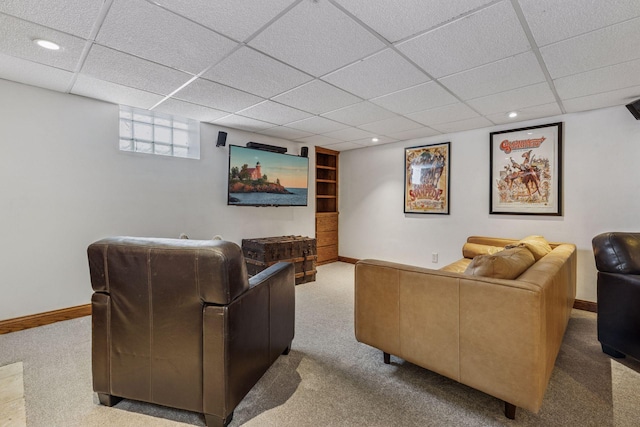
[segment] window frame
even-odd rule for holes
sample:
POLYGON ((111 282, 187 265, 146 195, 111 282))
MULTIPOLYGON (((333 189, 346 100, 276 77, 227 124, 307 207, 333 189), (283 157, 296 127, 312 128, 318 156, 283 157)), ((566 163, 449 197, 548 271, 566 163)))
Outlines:
POLYGON ((119 114, 119 151, 192 159, 200 159, 200 122, 192 119, 175 116, 150 110, 146 110, 128 106, 120 105, 119 114), (166 133, 163 137, 159 137, 158 132, 166 133))

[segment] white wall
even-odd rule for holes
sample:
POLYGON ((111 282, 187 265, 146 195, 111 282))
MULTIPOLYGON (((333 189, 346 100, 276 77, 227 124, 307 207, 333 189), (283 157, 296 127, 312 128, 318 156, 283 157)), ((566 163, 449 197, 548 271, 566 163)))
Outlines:
POLYGON ((118 151, 118 106, 72 95, 68 95, 0 80, 0 264, 0 320, 89 303, 91 293, 85 249, 93 241, 111 235, 177 237, 182 231, 197 239, 207 239, 217 234, 237 243, 243 238, 285 234, 314 235, 314 188, 310 184, 309 207, 254 208, 225 205, 228 162, 228 144, 243 145, 248 141, 287 146, 290 153, 297 153, 301 145, 259 135, 201 124, 201 160, 180 159, 118 151), (227 147, 215 148, 218 130, 228 131, 227 147))
POLYGON ((590 240, 599 233, 606 231, 640 231, 640 124, 623 106, 588 112, 564 115, 552 118, 445 135, 344 152, 340 156, 340 256, 357 258, 376 258, 433 268, 439 268, 460 258, 462 245, 469 235, 481 235, 520 238, 530 234, 541 234, 549 240, 575 243, 578 248, 578 299, 596 301, 596 272, 590 240), (564 121, 564 208, 562 217, 505 215, 489 215, 489 131, 564 121), (450 215, 403 214, 404 147, 445 142, 451 141, 451 186, 450 215), (431 263, 431 252, 439 252, 439 263, 431 263))

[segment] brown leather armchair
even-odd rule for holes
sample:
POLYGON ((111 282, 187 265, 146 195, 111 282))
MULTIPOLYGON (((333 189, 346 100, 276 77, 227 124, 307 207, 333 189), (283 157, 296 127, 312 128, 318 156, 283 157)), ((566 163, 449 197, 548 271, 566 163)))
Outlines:
POLYGON ((231 421, 234 409, 280 354, 288 354, 294 334, 295 290, 294 266, 290 263, 277 263, 248 280, 245 262, 240 247, 232 242, 120 237, 99 240, 88 247, 88 255, 92 287, 92 355, 93 387, 103 405, 111 406, 125 398, 203 413, 208 426, 225 426, 231 421))
POLYGON ((603 352, 614 357, 623 357, 627 355, 640 361, 640 233, 616 232, 610 232, 601 234, 593 238, 592 242, 598 274, 597 286, 598 314, 597 324, 598 332, 598 339, 601 343, 603 352))

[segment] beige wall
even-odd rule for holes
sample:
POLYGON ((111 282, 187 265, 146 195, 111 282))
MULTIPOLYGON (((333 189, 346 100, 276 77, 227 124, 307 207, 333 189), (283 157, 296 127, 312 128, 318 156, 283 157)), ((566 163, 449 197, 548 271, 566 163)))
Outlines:
POLYGON ((531 234, 543 234, 548 240, 572 242, 578 246, 578 299, 596 301, 596 273, 590 241, 598 233, 613 230, 640 231, 640 166, 640 123, 622 106, 581 113, 570 114, 539 120, 439 136, 344 152, 340 158, 340 255, 355 258, 376 258, 434 268, 439 268, 461 257, 461 246, 469 234, 519 238, 531 234), (564 215, 560 217, 545 216, 489 215, 489 132, 560 121, 564 123, 564 215), (403 213, 404 147, 438 143, 451 141, 451 215, 420 215, 403 213), (439 262, 435 265, 431 261, 433 251, 439 253, 439 262))
POLYGON ((118 106, 85 98, 0 80, 0 237, 0 320, 89 303, 91 293, 86 256, 86 245, 97 239, 111 235, 178 237, 183 231, 193 238, 206 239, 218 234, 239 244, 242 238, 289 234, 314 235, 313 185, 310 189, 310 205, 306 207, 263 208, 226 206, 226 193, 229 144, 244 145, 249 141, 288 146, 290 154, 299 152, 300 144, 228 129, 227 147, 215 148, 218 128, 209 124, 201 124, 201 160, 182 159, 122 152, 118 150, 118 106))

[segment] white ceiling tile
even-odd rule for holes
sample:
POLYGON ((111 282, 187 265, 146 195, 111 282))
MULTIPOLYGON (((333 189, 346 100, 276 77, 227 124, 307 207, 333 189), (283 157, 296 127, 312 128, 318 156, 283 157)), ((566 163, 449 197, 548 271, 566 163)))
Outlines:
POLYGON ((214 124, 242 130, 254 132, 258 132, 275 126, 274 124, 237 115, 230 115, 213 121, 214 124))
POLYGON ((94 43, 85 61, 81 72, 95 78, 150 92, 167 95, 186 83, 193 76, 167 67, 98 45, 94 43))
POLYGON ((421 128, 415 129, 402 132, 395 133, 388 135, 388 136, 397 140, 401 140, 402 141, 423 138, 438 135, 441 133, 429 127, 423 127, 421 128))
POLYGON ((422 127, 422 125, 414 121, 404 117, 398 116, 399 117, 394 117, 358 126, 363 129, 374 133, 378 135, 386 135, 393 133, 414 129, 422 127))
POLYGON ((458 102, 456 98, 435 82, 430 82, 370 100, 374 103, 394 112, 401 114, 405 114, 458 102))
POLYGON ((395 114, 376 105, 368 102, 362 102, 347 107, 324 114, 323 116, 337 121, 355 126, 396 116, 395 114))
POLYGON ((163 99, 163 96, 128 87, 102 80, 97 79, 81 74, 79 74, 73 87, 70 93, 118 104, 141 108, 148 109, 163 99))
POLYGON ((590 95, 624 88, 632 86, 640 85, 640 60, 635 60, 582 73, 556 79, 554 82, 557 92, 562 99, 567 99, 590 95))
POLYGON ((0 29, 2 29, 2 36, 0 36, 0 53, 70 71, 74 71, 78 64, 86 41, 77 37, 6 15, 0 14, 0 29), (57 43, 62 48, 56 51, 44 49, 34 43, 34 39, 45 39, 57 43), (6 38, 8 34, 12 35, 6 38))
POLYGON ((313 115, 272 101, 266 101, 259 104, 241 111, 237 114, 259 120, 281 125, 310 117, 313 115))
POLYGON ((383 136, 379 136, 378 138, 377 136, 377 141, 374 141, 370 138, 369 138, 353 141, 350 142, 364 146, 376 146, 385 144, 393 142, 397 142, 397 140, 389 137, 383 136))
POLYGON ((319 80, 315 80, 299 87, 273 98, 273 100, 296 108, 316 114, 320 114, 360 102, 361 99, 329 84, 319 80))
POLYGON ((21 59, 16 57, 0 54, 0 79, 4 79, 57 91, 63 92, 67 90, 74 76, 71 72, 21 59))
POLYGON ((114 0, 96 39, 98 43, 177 69, 196 74, 201 72, 207 67, 219 61, 236 47, 236 43, 201 26, 143 0, 114 0))
POLYGON ((588 0, 429 0, 427 7, 423 0, 288 0, 232 2, 221 0, 0 0, 0 34, 0 65, 0 78, 125 105, 148 108, 190 82, 177 96, 159 105, 158 109, 246 131, 264 131, 288 140, 323 135, 317 140, 346 141, 360 148, 376 134, 404 140, 495 123, 515 123, 504 115, 513 108, 519 111, 518 122, 561 113, 551 88, 563 99, 564 111, 572 112, 625 104, 640 97, 640 3, 636 0, 613 0, 607 3, 588 0), (549 88, 512 7, 520 5, 555 85, 549 88), (49 52, 36 47, 31 40, 36 37, 50 38, 64 46, 60 52, 49 52), (97 30, 97 42, 83 40, 97 30), (101 43, 117 45, 119 49, 111 49, 101 43), (383 38, 397 43, 393 49, 383 38))
POLYGON ((287 128, 288 127, 305 131, 312 133, 324 133, 346 128, 348 126, 323 117, 315 116, 309 118, 287 124, 287 128))
MULTIPOLYGON (((519 122, 540 118, 549 117, 562 114, 558 104, 554 102, 554 103, 545 104, 532 107, 524 108, 518 110, 518 115, 516 119, 519 122)), ((501 124, 514 123, 514 119, 509 117, 503 113, 496 113, 498 114, 487 115, 486 118, 497 124, 501 124)))
POLYGON ((336 139, 321 135, 313 135, 308 137, 300 138, 296 141, 316 145, 322 145, 339 143, 340 141, 336 139))
POLYGON ((228 113, 203 106, 175 99, 168 99, 153 110, 181 117, 188 117, 203 122, 209 122, 227 116, 228 113))
POLYGON ((167 8, 207 27, 217 31, 239 41, 244 41, 295 1, 293 0, 244 0, 240 1, 218 0, 154 0, 154 2, 167 8))
POLYGON ((398 49, 429 73, 432 77, 438 78, 521 53, 530 49, 529 43, 510 2, 503 1, 432 31, 397 45, 398 49))
POLYGON ((629 21, 595 31, 563 41, 541 48, 540 51, 552 78, 557 78, 627 61, 640 58, 640 18, 636 18, 629 21))
POLYGON ((484 115, 499 113, 504 113, 528 107, 555 102, 555 97, 546 82, 495 94, 467 101, 467 104, 484 115))
POLYGON ((343 129, 326 133, 323 135, 333 138, 344 141, 350 141, 377 136, 374 133, 353 127, 343 129))
POLYGON ((408 117, 425 125, 431 126, 433 124, 444 123, 477 117, 481 116, 467 105, 460 103, 456 103, 419 112, 409 114, 408 117))
POLYGON ((324 80, 363 98, 368 99, 387 94, 431 80, 423 72, 407 61, 400 55, 391 49, 387 49, 363 60, 343 68, 323 77, 324 80))
POLYGON ((279 126, 258 132, 265 135, 267 135, 289 140, 295 140, 301 138, 307 137, 311 135, 311 133, 298 130, 283 126, 279 126))
POLYGON ((50 28, 54 28, 64 32, 85 38, 89 37, 95 21, 97 19, 104 0, 51 0, 47 1, 37 0, 3 0, 0 3, 0 12, 15 16, 50 28), (73 10, 73 14, 68 12, 73 10))
POLYGON ((243 47, 203 74, 201 77, 214 81, 266 98, 269 98, 293 88, 313 79, 314 78, 308 75, 247 47, 243 47))
POLYGON ((263 101, 264 99, 253 95, 204 79, 197 79, 172 96, 178 99, 220 110, 230 112, 235 112, 256 104, 263 101))
POLYGON ((316 2, 310 1, 303 1, 271 25, 248 44, 315 76, 320 76, 350 63, 364 56, 382 49, 385 45, 373 35, 327 1, 316 2))
POLYGON ((434 125, 432 127, 438 131, 445 133, 450 133, 463 131, 472 129, 476 129, 486 127, 493 126, 493 123, 487 119, 482 117, 475 118, 452 122, 434 125))
POLYGON ((439 0, 429 0, 428 5, 422 0, 405 0, 401 1, 375 0, 336 0, 340 5, 349 11, 389 41, 394 42, 449 21, 465 13, 492 2, 490 0, 467 0, 463 1, 439 0))
POLYGON ((520 87, 542 82, 546 80, 535 55, 531 52, 526 52, 502 60, 443 78, 439 81, 462 99, 467 100, 520 87))
POLYGON ((320 144, 319 146, 327 148, 336 151, 345 151, 355 149, 364 148, 364 146, 362 145, 351 142, 338 142, 340 143, 330 144, 320 144))
POLYGON ((636 86, 618 90, 565 100, 563 102, 566 111, 570 113, 614 106, 627 104, 639 98, 640 98, 640 86, 636 86))
POLYGON ((640 2, 635 0, 596 1, 589 0, 518 0, 538 46, 542 46, 627 20, 631 18, 640 16, 640 2))

